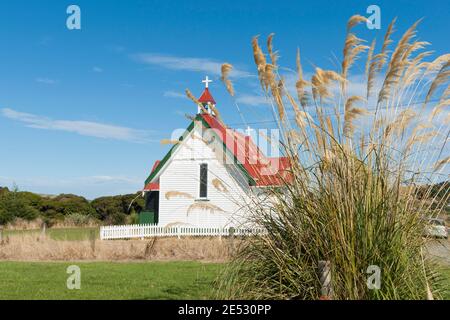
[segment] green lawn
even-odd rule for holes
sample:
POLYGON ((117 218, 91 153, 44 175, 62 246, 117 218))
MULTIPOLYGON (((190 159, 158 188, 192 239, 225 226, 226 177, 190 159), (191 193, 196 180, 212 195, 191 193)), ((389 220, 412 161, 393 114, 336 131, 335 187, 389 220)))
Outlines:
POLYGON ((116 299, 207 299, 212 297, 212 285, 222 265, 218 264, 190 262, 113 263, 109 262, 81 263, 76 262, 72 263, 10 262, 0 262, 0 299, 116 299), (79 266, 81 270, 81 290, 71 290, 67 289, 66 281, 69 276, 66 272, 67 267, 73 264, 79 266))
POLYGON ((450 268, 448 267, 444 268, 443 268, 440 270, 445 279, 445 290, 446 290, 443 294, 443 299, 448 300, 450 300, 450 268))
MULTIPOLYGON (((0 262, 0 300, 7 299, 133 299, 204 299, 213 298, 213 283, 223 265, 210 263, 188 262, 161 262, 123 263, 101 262, 90 263, 82 262, 63 263, 19 262, 0 262), (67 290, 66 281, 69 276, 66 272, 67 267, 71 265, 78 265, 81 270, 81 290, 67 290)), ((446 279, 447 287, 450 288, 450 267, 441 270, 446 279)), ((443 298, 449 300, 450 292, 444 292, 443 298)))
MULTIPOLYGON (((46 230, 46 234, 53 239, 58 240, 89 240, 91 236, 92 232, 94 233, 96 238, 99 239, 99 228, 89 228, 86 227, 82 228, 65 228, 53 229, 51 228, 46 230)), ((28 234, 33 235, 38 235, 42 232, 39 230, 5 230, 4 233, 5 236, 12 235, 28 234)))

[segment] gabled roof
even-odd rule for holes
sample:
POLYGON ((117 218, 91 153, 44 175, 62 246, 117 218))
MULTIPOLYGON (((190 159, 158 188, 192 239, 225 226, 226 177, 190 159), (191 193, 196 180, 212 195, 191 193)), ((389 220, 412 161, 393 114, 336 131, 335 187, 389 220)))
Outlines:
MULTIPOLYGON (((289 171, 290 165, 289 158, 285 157, 274 158, 266 157, 250 137, 226 127, 213 116, 209 114, 198 114, 194 120, 180 138, 182 141, 193 129, 196 121, 201 121, 205 127, 213 129, 223 144, 225 152, 232 156, 236 164, 242 171, 248 179, 250 185, 259 186, 280 186, 292 180, 292 176, 289 171)), ((144 190, 151 189, 155 186, 156 178, 179 144, 175 144, 161 161, 155 164, 150 175, 146 180, 144 190)))
MULTIPOLYGON (((159 191, 159 182, 152 182, 154 183, 149 183, 145 185, 144 190, 145 191, 159 191)), ((158 160, 156 161, 155 161, 154 165, 153 165, 151 173, 153 173, 156 169, 160 163, 162 161, 158 160)))
POLYGON ((253 141, 250 136, 247 136, 235 130, 230 129, 226 127, 213 116, 209 114, 202 114, 203 119, 208 123, 209 127, 218 131, 222 140, 228 149, 243 166, 247 172, 253 179, 256 183, 257 186, 283 185, 290 177, 286 176, 287 170, 290 166, 288 157, 271 158, 266 157, 263 153, 253 141))
POLYGON ((202 94, 198 100, 198 101, 202 103, 206 103, 210 102, 212 104, 216 104, 216 103, 210 92, 208 88, 205 88, 202 94))

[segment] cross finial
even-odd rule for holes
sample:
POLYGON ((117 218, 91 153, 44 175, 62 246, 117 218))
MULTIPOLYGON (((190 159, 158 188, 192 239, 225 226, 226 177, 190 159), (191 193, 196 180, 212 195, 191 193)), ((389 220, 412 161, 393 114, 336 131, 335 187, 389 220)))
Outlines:
POLYGON ((246 133, 247 136, 250 136, 252 132, 252 128, 251 130, 250 126, 247 126, 246 133))
POLYGON ((201 81, 204 83, 205 83, 205 88, 208 88, 209 87, 209 83, 213 82, 211 79, 210 81, 208 76, 206 76, 205 80, 201 81))

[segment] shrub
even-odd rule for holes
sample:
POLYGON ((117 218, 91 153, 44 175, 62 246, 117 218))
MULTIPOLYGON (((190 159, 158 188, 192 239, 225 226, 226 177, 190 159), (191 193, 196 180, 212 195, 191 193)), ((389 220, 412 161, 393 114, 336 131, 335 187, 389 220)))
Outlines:
POLYGON ((139 214, 137 214, 137 213, 133 211, 128 217, 127 222, 127 224, 139 224, 139 214))
POLYGON ((27 203, 22 194, 15 190, 11 192, 2 192, 0 195, 0 224, 6 224, 14 221, 14 219, 19 218, 26 220, 32 220, 38 217, 39 213, 34 207, 27 203))
POLYGON ((95 219, 91 216, 78 213, 73 213, 65 217, 64 222, 67 225, 82 226, 86 226, 91 224, 95 219))
POLYGON ((123 224, 127 222, 127 217, 131 212, 135 212, 139 213, 144 206, 144 201, 140 194, 131 194, 127 195, 115 196, 97 198, 91 202, 92 207, 94 208, 99 218, 104 221, 108 224, 123 224))

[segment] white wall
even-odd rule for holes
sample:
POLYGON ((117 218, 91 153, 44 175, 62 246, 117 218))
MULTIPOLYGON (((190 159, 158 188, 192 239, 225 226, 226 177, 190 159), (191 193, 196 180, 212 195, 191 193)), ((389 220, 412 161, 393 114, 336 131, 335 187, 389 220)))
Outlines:
POLYGON ((248 201, 247 193, 249 189, 247 180, 242 173, 234 164, 224 164, 219 161, 222 157, 222 142, 218 139, 209 144, 201 140, 201 130, 197 125, 189 136, 178 146, 160 177, 160 192, 159 225, 163 226, 175 224, 183 224, 195 226, 221 227, 230 226, 241 226, 246 220, 246 213, 245 206, 248 201), (224 211, 204 209, 196 209, 188 212, 189 207, 195 203, 200 203, 199 196, 199 182, 200 166, 203 162, 208 164, 208 203, 218 207, 224 211), (175 191, 187 193, 193 197, 193 199, 177 196, 166 200, 166 192, 175 191), (213 185, 213 179, 219 179, 229 192, 218 191, 213 185), (193 138, 192 134, 199 138, 193 138))

